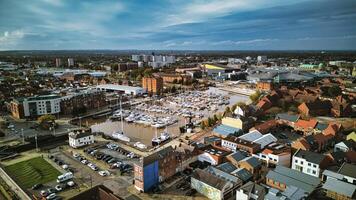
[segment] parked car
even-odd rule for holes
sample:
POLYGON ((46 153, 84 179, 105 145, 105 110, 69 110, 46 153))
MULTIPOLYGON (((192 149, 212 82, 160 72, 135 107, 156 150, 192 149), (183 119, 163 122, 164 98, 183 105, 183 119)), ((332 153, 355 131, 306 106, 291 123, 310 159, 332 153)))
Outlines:
POLYGON ((135 154, 132 152, 131 152, 126 156, 129 158, 134 158, 135 154))
POLYGON ((69 181, 68 183, 67 181, 67 186, 71 187, 75 186, 75 182, 73 181, 69 181))
POLYGON ((117 162, 117 159, 115 158, 113 158, 109 160, 108 159, 107 163, 110 164, 117 162))
POLYGON ((62 186, 60 185, 56 185, 55 188, 57 191, 58 192, 63 190, 62 186))
POLYGON ((47 191, 43 190, 40 192, 40 195, 43 197, 47 197, 49 195, 47 191))
POLYGON ((97 160, 100 160, 106 155, 102 153, 97 153, 99 154, 95 154, 97 155, 95 156, 97 160))
POLYGON ((57 197, 55 193, 53 193, 49 195, 45 198, 48 200, 51 200, 56 198, 57 197))
POLYGON ((50 188, 46 191, 50 194, 58 192, 57 191, 57 190, 53 188, 50 188))
POLYGON ((113 158, 113 157, 109 155, 109 156, 102 160, 106 162, 113 158))
POLYGON ((76 153, 74 153, 73 156, 75 158, 77 158, 81 156, 80 154, 76 153))
POLYGON ((34 185, 33 185, 31 189, 34 190, 36 190, 44 186, 41 184, 36 184, 34 185))
POLYGON ((109 176, 110 174, 110 172, 106 170, 102 170, 104 171, 100 171, 97 173, 101 176, 109 176))
POLYGON ((89 162, 89 161, 84 159, 84 160, 81 161, 81 163, 86 164, 90 163, 89 162))

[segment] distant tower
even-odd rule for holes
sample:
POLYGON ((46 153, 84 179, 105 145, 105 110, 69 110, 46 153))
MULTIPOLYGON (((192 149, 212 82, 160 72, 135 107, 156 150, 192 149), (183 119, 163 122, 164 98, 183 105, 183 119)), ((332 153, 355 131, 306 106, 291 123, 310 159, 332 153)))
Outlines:
POLYGON ((68 67, 74 66, 74 59, 72 58, 68 58, 68 67))
POLYGON ((60 67, 62 64, 61 59, 60 58, 56 58, 55 61, 55 63, 56 67, 60 67))

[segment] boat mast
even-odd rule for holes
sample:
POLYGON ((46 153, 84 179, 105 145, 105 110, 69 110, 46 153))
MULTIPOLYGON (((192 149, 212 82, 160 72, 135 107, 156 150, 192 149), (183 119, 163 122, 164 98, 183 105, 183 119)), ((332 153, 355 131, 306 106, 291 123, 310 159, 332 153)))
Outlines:
POLYGON ((121 123, 121 127, 122 135, 124 133, 123 130, 124 129, 123 126, 123 119, 122 104, 122 97, 120 94, 120 113, 121 123))

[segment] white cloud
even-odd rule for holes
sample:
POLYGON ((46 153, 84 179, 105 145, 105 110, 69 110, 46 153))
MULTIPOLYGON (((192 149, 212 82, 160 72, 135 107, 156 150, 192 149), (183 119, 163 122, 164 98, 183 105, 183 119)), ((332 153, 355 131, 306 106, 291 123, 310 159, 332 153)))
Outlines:
POLYGON ((22 30, 15 30, 15 31, 8 32, 10 31, 6 31, 1 35, 0 33, 0 46, 3 46, 16 43, 19 42, 17 41, 23 38, 25 34, 22 30))
POLYGON ((269 42, 273 41, 277 41, 280 39, 270 39, 266 38, 268 39, 261 39, 245 40, 237 41, 227 40, 210 43, 213 45, 233 45, 250 44, 255 44, 269 42))
MULTIPOLYGON (((165 24, 169 26, 170 25, 177 25, 181 24, 188 23, 200 22, 208 20, 212 18, 220 17, 228 15, 232 13, 253 10, 255 10, 277 6, 286 5, 296 2, 292 1, 282 0, 253 0, 255 1, 247 0, 195 0, 179 8, 177 8, 175 13, 168 14, 165 24)), ((305 1, 307 0, 300 0, 305 1)))

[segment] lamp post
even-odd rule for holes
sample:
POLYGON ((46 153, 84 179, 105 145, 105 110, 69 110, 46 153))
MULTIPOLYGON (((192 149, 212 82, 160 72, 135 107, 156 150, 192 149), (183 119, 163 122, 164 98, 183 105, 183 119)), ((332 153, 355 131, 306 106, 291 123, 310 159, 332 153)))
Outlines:
POLYGON ((22 127, 21 129, 21 132, 23 143, 25 143, 24 131, 22 127))
POLYGON ((36 150, 38 153, 38 143, 37 138, 37 134, 36 132, 35 137, 36 150))

